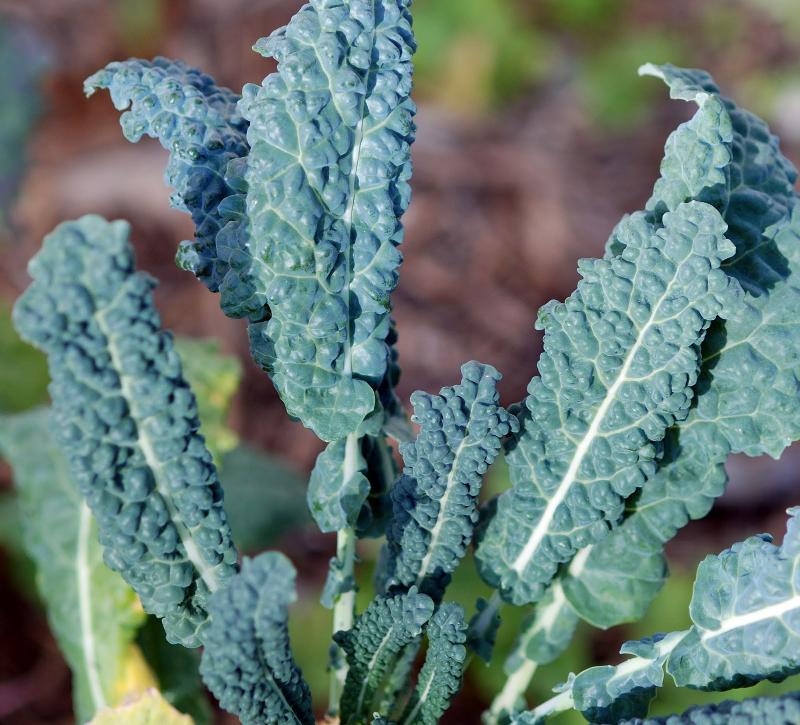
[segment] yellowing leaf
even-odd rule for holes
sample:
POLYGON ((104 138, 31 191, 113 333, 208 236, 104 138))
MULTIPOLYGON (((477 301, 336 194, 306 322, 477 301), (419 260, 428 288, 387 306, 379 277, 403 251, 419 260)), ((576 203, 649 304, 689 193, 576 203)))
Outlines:
POLYGON ((117 707, 104 709, 97 714, 89 725, 193 725, 193 719, 187 715, 182 714, 168 703, 156 689, 150 689, 126 704, 117 707))

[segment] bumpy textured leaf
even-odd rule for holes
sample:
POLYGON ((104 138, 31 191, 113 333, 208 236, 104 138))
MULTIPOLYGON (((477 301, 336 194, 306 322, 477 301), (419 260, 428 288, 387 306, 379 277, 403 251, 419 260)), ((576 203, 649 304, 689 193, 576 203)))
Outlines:
POLYGON ((194 722, 191 717, 182 714, 168 703, 157 690, 151 689, 127 703, 116 707, 104 709, 91 721, 90 725, 193 725, 194 722))
POLYGON ((462 381, 459 385, 443 388, 438 396, 417 391, 411 396, 414 409, 413 420, 421 425, 417 440, 400 446, 405 463, 403 475, 392 490, 393 516, 388 533, 385 582, 387 588, 416 586, 435 598, 439 597, 470 543, 478 517, 477 502, 483 476, 500 451, 502 439, 519 428, 516 418, 500 406, 496 386, 501 376, 493 367, 470 361, 462 367, 462 381))
POLYGON ((774 697, 749 698, 742 701, 726 701, 722 703, 693 707, 679 715, 641 719, 639 718, 621 721, 618 725, 796 725, 800 720, 800 692, 774 697))
POLYGON ((434 604, 430 597, 412 588, 408 593, 387 597, 377 597, 356 621, 351 631, 337 633, 336 640, 345 651, 349 668, 340 704, 342 725, 360 722, 373 712, 373 701, 383 680, 403 649, 418 638, 433 614, 434 604))
POLYGON ((244 173, 248 221, 242 219, 243 201, 233 210, 231 238, 219 244, 230 249, 231 272, 222 287, 222 305, 228 314, 251 317, 250 334, 253 358, 270 373, 288 411, 325 440, 334 441, 372 425, 364 420, 382 408, 377 391, 391 361, 386 339, 390 333, 389 296, 397 281, 402 229, 399 219, 409 203, 414 104, 410 100, 413 38, 407 0, 344 0, 334 3, 316 0, 302 7, 287 26, 255 44, 256 51, 278 60, 278 72, 267 77, 261 86, 246 85, 239 108, 250 124, 247 137, 252 148, 244 173))
POLYGON ((104 566, 95 521, 70 477, 67 464, 49 431, 49 410, 38 409, 26 413, 0 417, 0 454, 13 467, 16 486, 20 494, 20 514, 23 521, 25 548, 36 564, 38 588, 47 607, 48 621, 73 674, 73 697, 77 720, 85 723, 97 711, 116 702, 125 659, 144 617, 133 592, 118 575, 104 566))
POLYGON ((453 697, 460 690, 463 674, 463 669, 466 656, 466 627, 463 610, 458 604, 446 603, 441 606, 431 619, 426 631, 429 644, 425 662, 420 672, 416 687, 406 709, 399 720, 405 725, 435 725, 447 709, 453 697))
POLYGON ((657 473, 628 505, 625 521, 611 536, 577 555, 563 582, 569 600, 582 617, 596 625, 606 627, 639 618, 660 588, 667 570, 662 547, 689 520, 703 517, 726 486, 724 463, 730 453, 779 456, 788 445, 800 438, 800 382, 800 282, 800 210, 796 204, 785 218, 765 230, 758 247, 749 254, 739 254, 725 270, 738 278, 747 290, 743 314, 712 327, 702 348, 703 367, 696 387, 697 399, 686 420, 674 427, 667 436, 664 455, 657 473))
POLYGON ((288 607, 296 598, 294 569, 286 557, 276 552, 266 552, 253 559, 244 559, 240 573, 212 596, 209 606, 212 618, 205 635, 201 671, 204 681, 225 709, 238 716, 245 725, 260 723, 315 723, 309 689, 292 657, 288 632, 288 607))
POLYGON ((366 463, 361 451, 360 440, 353 436, 330 443, 318 457, 310 478, 307 494, 307 500, 310 511, 321 531, 332 532, 348 527, 354 526, 369 494, 370 488, 369 482, 364 474, 366 463))
POLYGON ((198 414, 201 421, 203 436, 217 466, 223 456, 236 447, 238 440, 236 433, 227 425, 227 419, 232 399, 240 384, 242 373, 241 365, 237 358, 222 353, 218 341, 212 339, 206 340, 179 337, 175 339, 175 348, 180 356, 184 374, 197 400, 198 414))
POLYGON ((152 301, 152 278, 135 270, 127 222, 109 222, 95 215, 62 224, 45 239, 42 251, 29 263, 33 283, 16 304, 13 320, 22 336, 48 354, 54 417, 60 444, 68 459, 73 478, 96 516, 106 564, 120 573, 137 592, 145 609, 163 619, 169 641, 196 647, 207 619, 206 604, 210 592, 235 571, 236 555, 222 505, 222 493, 210 455, 198 433, 199 423, 194 396, 182 377, 181 366, 170 335, 159 330, 160 320, 152 301))
POLYGON ((329 444, 318 457, 309 481, 307 493, 308 506, 319 528, 324 532, 338 531, 347 527, 355 527, 360 537, 375 537, 383 535, 391 509, 388 493, 397 477, 397 468, 388 444, 383 436, 349 437, 329 444))
POLYGON ((710 690, 725 690, 753 684, 765 680, 780 681, 800 670, 800 508, 790 509, 786 535, 781 546, 775 546, 768 535, 750 537, 717 555, 707 557, 698 568, 690 609, 692 624, 690 629, 624 645, 621 651, 635 656, 615 667, 593 667, 569 679, 559 695, 530 712, 532 720, 575 706, 592 721, 615 722, 624 717, 645 717, 647 703, 663 679, 664 666, 678 686, 710 690))
POLYGON ((663 215, 663 228, 653 227, 641 212, 629 217, 616 231, 626 244, 617 258, 582 261, 579 268, 583 279, 565 304, 552 302, 542 309, 537 325, 545 330, 544 351, 539 363, 540 376, 531 380, 521 430, 508 455, 513 487, 500 497, 496 514, 489 524, 477 553, 481 574, 511 602, 522 603, 539 599, 561 563, 570 559, 580 548, 604 537, 622 516, 624 500, 655 472, 656 444, 672 424, 687 414, 699 365, 698 349, 710 321, 740 307, 740 288, 718 268, 735 250, 724 236, 725 225, 719 213, 706 203, 688 202, 663 215))
POLYGON ((647 64, 640 69, 640 73, 659 77, 668 85, 671 97, 697 103, 700 109, 691 120, 681 125, 667 141, 660 175, 646 209, 658 220, 666 210, 673 210, 682 202, 692 199, 709 203, 719 209, 728 224, 728 236, 737 248, 737 256, 751 250, 759 244, 764 229, 778 221, 794 203, 794 183, 798 177, 795 168, 780 152, 778 139, 763 120, 721 95, 711 76, 700 70, 676 68, 670 65, 655 66, 647 64))
POLYGON ((779 681, 800 671, 800 518, 800 508, 791 509, 784 541, 780 547, 774 545, 767 535, 750 537, 718 555, 707 557, 698 567, 690 609, 693 626, 673 651, 667 666, 677 685, 716 690, 749 685, 765 679, 779 681))
POLYGON ((137 142, 145 135, 157 139, 170 154, 165 176, 166 182, 176 190, 171 199, 173 206, 190 214, 196 226, 196 239, 181 243, 176 260, 179 266, 192 272, 213 291, 217 291, 229 265, 219 258, 216 247, 216 236, 224 223, 219 207, 221 201, 235 192, 225 179, 226 168, 231 160, 247 155, 246 122, 237 110, 238 95, 219 86, 207 75, 178 61, 157 58, 152 61, 135 59, 111 63, 85 81, 84 90, 89 96, 99 89, 108 89, 115 107, 124 112, 120 120, 125 136, 130 142, 137 142))

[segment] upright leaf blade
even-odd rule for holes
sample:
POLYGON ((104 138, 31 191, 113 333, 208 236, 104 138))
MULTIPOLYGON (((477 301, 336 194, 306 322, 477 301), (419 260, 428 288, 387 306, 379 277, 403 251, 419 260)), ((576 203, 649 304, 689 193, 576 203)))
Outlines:
POLYGON ((425 626, 433 614, 434 604, 431 598, 412 589, 407 593, 389 597, 377 597, 357 619, 352 630, 338 633, 336 639, 346 654, 349 667, 341 700, 341 722, 345 725, 358 723, 373 713, 373 701, 379 688, 401 651, 419 638, 425 626))
POLYGON ((784 219, 765 230, 758 247, 751 254, 738 256, 727 270, 747 283, 743 314, 711 327, 702 350, 703 365, 697 385, 698 396, 685 421, 676 425, 667 436, 664 457, 644 489, 628 503, 625 520, 611 536, 579 553, 568 570, 563 581, 569 601, 581 616, 597 626, 605 627, 640 618, 662 585, 667 570, 662 548, 688 520, 703 517, 728 483, 723 466, 730 453, 779 456, 786 447, 800 438, 800 408, 796 403, 800 390, 800 285, 795 280, 800 278, 800 207, 796 203, 784 219))
POLYGON ((49 410, 37 409, 26 413, 0 416, 0 453, 12 467, 20 498, 20 512, 23 520, 25 547, 36 564, 38 587, 47 609, 48 621, 73 674, 73 700, 78 722, 86 722, 98 711, 117 702, 119 681, 129 649, 144 618, 134 594, 121 577, 104 566, 95 521, 70 477, 67 463, 49 432, 49 410))
POLYGON ((295 584, 295 571, 288 559, 278 552, 266 552, 253 559, 244 559, 240 573, 211 597, 210 608, 213 617, 205 635, 201 667, 203 679, 225 709, 236 715, 245 723, 264 723, 281 722, 313 725, 315 721, 311 707, 310 691, 291 654, 288 631, 288 606, 296 599, 295 584))
POLYGON ((169 640, 196 647, 207 619, 206 604, 209 593, 235 572, 236 554, 222 504, 222 493, 210 455, 200 434, 195 399, 182 376, 181 366, 170 335, 160 330, 160 319, 152 304, 152 278, 134 271, 133 253, 128 241, 128 224, 121 221, 110 223, 94 215, 61 225, 45 239, 43 249, 28 265, 33 281, 14 309, 15 324, 24 338, 47 352, 52 382, 50 388, 60 445, 67 456, 73 477, 97 519, 106 564, 123 575, 139 596, 145 609, 162 618, 169 640))
POLYGON ((540 377, 531 380, 520 432, 508 453, 513 488, 500 497, 497 512, 488 526, 477 553, 481 575, 507 599, 518 604, 539 599, 561 563, 570 559, 580 548, 604 537, 622 516, 624 500, 654 473, 657 447, 670 425, 686 416, 699 366, 697 350, 710 321, 739 307, 740 288, 718 268, 735 250, 724 236, 725 225, 717 211, 705 203, 689 202, 664 215, 662 228, 655 228, 640 212, 626 219, 617 231, 626 243, 619 257, 581 262, 579 288, 564 304, 551 303, 542 309, 538 324, 545 329, 544 352, 539 364, 540 377))
POLYGON ((383 576, 385 588, 414 586, 438 599, 470 543, 478 517, 477 502, 483 476, 499 452, 503 437, 518 430, 517 419, 500 406, 496 386, 501 376, 493 367, 472 361, 462 366, 462 380, 460 384, 442 389, 438 396, 417 392, 411 397, 415 412, 412 420, 420 424, 420 432, 414 442, 400 445, 405 464, 403 475, 392 490, 393 515, 388 534, 383 576))
POLYGON ((228 314, 251 316, 250 335, 254 359, 270 373, 288 411, 328 442, 358 431, 382 407, 377 392, 391 362, 387 339, 391 332, 389 295, 397 283, 402 228, 399 219, 409 203, 414 104, 409 100, 414 43, 407 0, 377 0, 367 3, 345 0, 334 4, 316 2, 304 5, 287 26, 255 44, 256 51, 278 59, 278 73, 268 76, 261 86, 246 85, 239 108, 250 124, 248 139, 252 148, 243 176, 247 189, 248 229, 239 226, 236 239, 230 242, 232 271, 222 288, 222 305, 228 314))
POLYGON ((119 120, 128 141, 137 142, 145 135, 157 139, 170 154, 165 176, 166 182, 175 189, 172 205, 190 214, 196 227, 196 240, 181 242, 176 260, 179 266, 192 272, 213 291, 217 291, 229 267, 216 250, 216 236, 225 223, 219 204, 235 192, 224 176, 229 162, 248 153, 246 134, 247 123, 237 111, 238 94, 217 85, 211 77, 181 62, 158 57, 151 61, 136 59, 111 63, 85 81, 84 89, 88 97, 99 89, 108 89, 115 107, 124 112, 119 120))
POLYGON ((467 631, 463 610, 458 604, 444 603, 435 613, 427 627, 426 634, 429 643, 425 662, 420 672, 416 687, 408 704, 399 721, 404 725, 435 725, 448 708, 452 699, 461 687, 467 651, 465 646, 467 631))

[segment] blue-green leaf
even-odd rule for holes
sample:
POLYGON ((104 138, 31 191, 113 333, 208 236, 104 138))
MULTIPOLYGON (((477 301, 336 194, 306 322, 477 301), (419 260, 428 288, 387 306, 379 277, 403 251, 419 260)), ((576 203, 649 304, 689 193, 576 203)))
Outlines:
POLYGON ((250 123, 247 137, 252 148, 244 172, 248 225, 240 217, 235 238, 223 245, 232 249, 231 272, 222 285, 222 304, 227 314, 251 317, 250 336, 254 360, 269 372, 289 412, 327 441, 335 441, 355 432, 375 432, 381 421, 365 421, 373 413, 380 419, 381 405, 377 391, 389 367, 390 293, 397 283, 402 227, 399 221, 409 202, 414 106, 410 99, 413 38, 407 0, 376 0, 372 3, 346 1, 305 4, 286 27, 257 42, 255 50, 278 60, 278 72, 267 77, 261 86, 246 85, 239 110, 250 123))
POLYGON ((675 426, 667 436, 664 455, 657 472, 638 495, 628 502, 625 521, 610 537, 578 553, 564 577, 564 587, 569 600, 581 617, 598 626, 607 627, 640 618, 662 585, 667 571, 662 547, 689 520, 703 517, 728 483, 723 466, 730 453, 779 456, 788 445, 800 438, 800 406, 796 405, 800 389, 800 286, 794 280, 800 273, 800 206, 795 205, 784 219, 764 231, 760 245, 749 255, 736 257, 727 271, 749 282, 742 315, 711 327, 703 347, 703 366, 696 388, 699 394, 686 420, 675 426))
POLYGON ((740 701, 726 701, 721 703, 692 707, 680 715, 674 715, 666 717, 638 718, 622 721, 617 725, 727 725, 731 724, 742 725, 796 725, 800 720, 800 693, 791 693, 776 697, 766 697, 750 698, 740 701))
POLYGON ((690 609, 693 625, 671 654, 667 668, 678 686, 717 690, 750 685, 765 679, 779 681, 800 671, 800 508, 791 509, 785 537, 780 547, 773 544, 767 535, 750 537, 718 555, 707 557, 698 567, 690 609))
POLYGON ((503 437, 519 429, 516 418, 500 406, 496 386, 501 376, 493 367, 474 362, 463 365, 461 384, 442 389, 438 396, 417 391, 411 396, 414 409, 412 420, 420 424, 420 431, 415 441, 400 446, 405 463, 403 475, 392 490, 393 516, 387 535, 387 554, 385 562, 385 584, 387 588, 416 586, 435 598, 439 597, 470 543, 478 517, 477 502, 484 474, 499 453, 503 437))
POLYGON ((451 603, 442 604, 433 616, 427 627, 428 650, 424 664, 420 672, 416 687, 408 704, 399 721, 403 725, 435 725, 447 709, 453 697, 460 690, 463 674, 463 669, 467 651, 465 645, 467 627, 464 620, 464 611, 459 605, 451 603))
POLYGON ((225 179, 226 168, 231 160, 248 155, 246 135, 247 123, 237 111, 238 95, 216 84, 208 75, 181 62, 158 57, 151 61, 135 59, 111 63, 85 81, 84 90, 89 96, 99 89, 109 89, 115 108, 124 112, 119 120, 128 141, 137 142, 145 135, 157 139, 170 155, 165 175, 166 183, 175 189, 172 199, 173 206, 190 214, 196 226, 195 240, 181 242, 176 260, 179 266, 192 272, 213 291, 217 291, 228 267, 218 256, 215 237, 225 223, 219 209, 220 202, 235 192, 225 179))
POLYGON ((76 221, 66 222, 45 238, 42 250, 32 260, 28 268, 34 281, 15 306, 14 322, 23 337, 47 353, 52 381, 50 388, 59 443, 68 460, 72 476, 97 519, 106 563, 134 587, 145 609, 163 619, 169 641, 198 647, 207 617, 206 605, 209 594, 236 571, 236 554, 222 504, 222 492, 211 457, 198 430, 200 426, 194 396, 182 376, 181 364, 170 335, 160 330, 160 320, 152 302, 152 278, 135 270, 127 222, 108 222, 94 215, 76 221))
POLYGON ((360 722, 374 711, 373 701, 390 669, 403 649, 418 638, 433 614, 434 604, 430 597, 411 588, 409 592, 391 597, 377 597, 357 619, 351 631, 337 633, 336 640, 345 651, 349 668, 340 704, 342 725, 360 722))
POLYGON ((291 654, 288 631, 288 606, 295 601, 295 570, 287 558, 276 552, 266 552, 253 559, 244 559, 241 572, 211 597, 209 608, 213 617, 205 633, 201 670, 204 681, 223 707, 240 718, 245 725, 260 723, 300 723, 304 725, 315 723, 309 689, 291 654))
POLYGON ((566 303, 550 303, 541 310, 537 325, 545 330, 544 351, 539 363, 540 376, 531 381, 520 433, 511 445, 508 458, 513 487, 500 497, 496 514, 489 523, 476 555, 485 581, 500 589, 505 598, 517 604, 539 600, 561 563, 570 559, 580 548, 603 538, 624 514, 624 500, 654 474, 657 445, 673 423, 686 417, 699 367, 698 348, 710 321, 740 309, 741 288, 718 268, 736 250, 724 236, 725 225, 719 213, 706 203, 688 202, 665 214, 661 229, 652 225, 641 212, 622 222, 617 232, 626 244, 617 258, 582 261, 579 270, 584 278, 566 303))

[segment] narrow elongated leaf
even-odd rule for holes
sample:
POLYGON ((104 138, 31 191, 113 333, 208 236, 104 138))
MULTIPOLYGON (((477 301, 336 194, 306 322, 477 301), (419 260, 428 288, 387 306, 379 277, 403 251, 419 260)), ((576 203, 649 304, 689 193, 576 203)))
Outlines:
POLYGON ((604 537, 623 514, 624 500, 655 472, 656 444, 675 421, 686 417, 699 366, 698 349, 710 321, 740 307, 740 288, 718 268, 735 250, 724 236, 725 224, 717 211, 707 204, 689 201, 664 215, 662 228, 654 228, 640 212, 628 218, 617 231, 626 246, 614 259, 582 261, 579 269, 584 279, 566 303, 550 303, 542 309, 537 325, 545 330, 544 351, 539 364, 540 377, 532 379, 521 428, 508 456, 513 487, 500 497, 496 514, 490 522, 477 553, 481 574, 511 602, 522 603, 539 599, 561 563, 570 559, 577 550, 604 537))
POLYGON ((253 559, 244 559, 240 573, 212 596, 209 607, 213 617, 205 635, 201 671, 204 681, 223 707, 240 718, 247 725, 258 723, 314 723, 309 689, 291 655, 288 631, 288 606, 296 600, 294 568, 286 557, 276 552, 266 552, 253 559))
POLYGON ((697 385, 698 396, 686 420, 673 427, 666 439, 665 453, 656 474, 628 505, 625 521, 611 536, 577 555, 563 580, 568 599, 583 619, 604 628, 641 617, 662 585, 667 571, 662 547, 689 520, 703 517, 728 483, 723 466, 730 453, 779 456, 788 445, 800 438, 800 382, 800 286, 794 280, 800 278, 800 208, 796 204, 785 218, 765 231, 759 246, 749 255, 737 257, 728 269, 747 285, 743 314, 712 327, 703 346, 703 366, 697 385))
POLYGON ((252 148, 243 174, 247 189, 247 229, 241 219, 234 239, 222 245, 230 248, 232 271, 223 287, 223 307, 230 315, 249 315, 253 358, 269 372, 289 412, 327 441, 335 441, 361 429, 370 414, 381 412, 377 390, 386 375, 390 355, 386 340, 390 333, 389 294, 396 286, 402 236, 400 217, 409 203, 414 104, 410 100, 413 38, 407 0, 376 0, 370 3, 347 0, 333 4, 317 2, 304 5, 285 28, 256 43, 255 50, 278 61, 278 73, 268 76, 261 86, 246 85, 239 108, 250 124, 247 137, 252 148))
POLYGON ((785 539, 780 547, 774 545, 767 535, 750 537, 718 555, 708 557, 699 565, 690 608, 693 626, 673 651, 667 666, 677 685, 717 690, 749 685, 765 679, 779 681, 800 671, 800 508, 791 509, 785 539))
POLYGON ((448 708, 453 697, 460 689, 463 676, 463 669, 467 651, 465 646, 467 626, 464 620, 464 611, 458 604, 446 603, 441 606, 433 616, 425 631, 429 643, 425 662, 420 672, 416 687, 400 721, 403 725, 435 725, 448 708))
POLYGON ((237 110, 238 95, 225 88, 217 86, 211 77, 179 61, 157 58, 152 61, 135 59, 111 63, 85 81, 84 90, 89 96, 99 89, 109 89, 115 108, 124 112, 120 120, 126 139, 137 143, 144 135, 158 139, 170 155, 165 175, 166 183, 175 189, 172 199, 173 206, 190 214, 196 226, 195 240, 181 242, 176 260, 179 266, 192 272, 213 291, 217 291, 227 271, 227 264, 218 257, 215 238, 224 223, 219 207, 221 201, 235 192, 225 179, 226 167, 231 160, 247 155, 246 122, 237 110))
POLYGON ((15 324, 23 337, 48 353, 54 418, 61 446, 69 462, 71 474, 97 520, 106 564, 120 573, 137 592, 145 609, 163 619, 169 641, 197 647, 207 618, 206 604, 209 593, 235 572, 236 555, 222 505, 222 493, 210 455, 200 434, 195 399, 182 376, 181 366, 169 334, 161 331, 151 292, 153 281, 145 274, 135 272, 127 222, 109 222, 95 215, 64 223, 44 239, 43 249, 28 265, 33 283, 18 301, 14 311, 15 324))
POLYGON ((129 649, 144 618, 134 594, 121 577, 104 566, 95 521, 70 477, 67 463, 50 434, 48 409, 37 409, 30 412, 0 417, 0 454, 12 467, 19 496, 25 548, 36 564, 38 589, 47 608, 48 621, 73 674, 73 698, 77 721, 86 723, 96 711, 117 702, 119 683, 129 649))
POLYGON ((776 697, 766 697, 750 698, 740 701, 726 701, 721 703, 692 707, 680 715, 674 715, 666 717, 638 718, 622 721, 617 725, 728 725, 732 723, 744 725, 794 725, 800 721, 800 693, 792 693, 776 697))
POLYGON ((412 589, 407 593, 389 597, 377 597, 357 619, 352 630, 338 633, 335 638, 346 654, 349 667, 341 700, 341 722, 345 725, 359 722, 373 712, 373 700, 389 670, 402 650, 418 638, 433 614, 434 604, 431 598, 412 589))
POLYGON ((385 562, 385 584, 387 588, 416 586, 435 598, 439 597, 470 543, 478 517, 477 502, 483 476, 499 452, 503 438, 519 429, 516 418, 500 406, 496 386, 501 376, 493 367, 470 361, 462 367, 462 381, 459 385, 443 388, 438 396, 417 392, 412 395, 414 410, 413 420, 422 426, 415 442, 400 445, 405 464, 403 475, 392 490, 393 516, 387 535, 387 552, 385 562))

